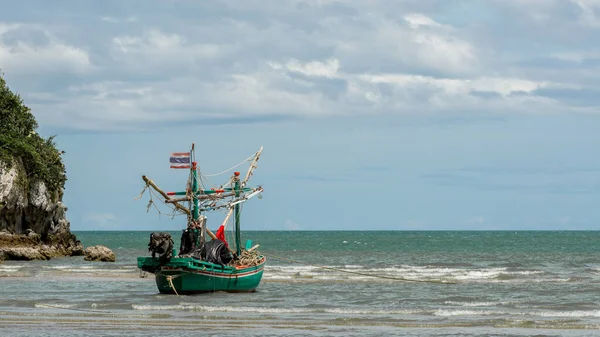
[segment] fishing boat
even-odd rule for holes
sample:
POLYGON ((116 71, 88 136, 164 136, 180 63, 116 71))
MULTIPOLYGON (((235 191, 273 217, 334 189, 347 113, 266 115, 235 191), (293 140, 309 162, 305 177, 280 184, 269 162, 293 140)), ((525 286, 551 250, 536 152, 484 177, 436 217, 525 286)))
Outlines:
POLYGON ((190 169, 185 191, 165 192, 146 176, 141 177, 146 184, 138 200, 145 191, 149 191, 150 197, 148 209, 155 204, 154 198, 158 198, 173 211, 173 215, 184 215, 187 220, 187 226, 182 230, 179 251, 176 250, 172 236, 167 232, 151 232, 148 246, 151 256, 138 257, 137 261, 141 274, 149 273, 154 274, 159 292, 166 294, 190 294, 220 291, 229 292, 255 292, 261 281, 266 258, 258 252, 258 245, 253 246, 251 239, 242 244, 240 225, 241 205, 256 195, 260 197, 263 190, 262 186, 252 187, 246 185, 256 167, 263 148, 239 164, 225 171, 211 177, 225 174, 246 163, 251 162, 243 179, 238 171, 223 177, 229 177, 225 183, 217 186, 209 186, 207 175, 203 175, 196 161, 194 143, 189 152, 172 152, 170 160, 172 169, 190 169), (226 214, 215 235, 208 227, 207 214, 226 214), (226 231, 233 214, 233 227, 229 237, 233 239, 232 246, 228 243, 226 231))

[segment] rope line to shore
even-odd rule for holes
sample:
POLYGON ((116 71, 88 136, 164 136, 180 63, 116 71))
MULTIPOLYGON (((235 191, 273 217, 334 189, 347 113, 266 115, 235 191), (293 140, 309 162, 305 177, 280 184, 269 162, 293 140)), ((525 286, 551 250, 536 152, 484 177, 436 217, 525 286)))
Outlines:
POLYGON ((398 277, 383 275, 373 274, 351 271, 333 267, 329 267, 311 264, 291 259, 281 257, 271 254, 265 254, 266 256, 285 261, 290 262, 296 263, 323 269, 341 272, 363 276, 393 280, 407 282, 424 283, 447 284, 458 284, 458 282, 451 281, 435 280, 417 280, 398 277))
POLYGON ((179 296, 179 295, 176 290, 176 289, 173 284, 172 280, 174 279, 172 278, 176 278, 182 275, 177 275, 175 276, 171 275, 167 275, 166 278, 169 283, 170 286, 176 295, 179 296))

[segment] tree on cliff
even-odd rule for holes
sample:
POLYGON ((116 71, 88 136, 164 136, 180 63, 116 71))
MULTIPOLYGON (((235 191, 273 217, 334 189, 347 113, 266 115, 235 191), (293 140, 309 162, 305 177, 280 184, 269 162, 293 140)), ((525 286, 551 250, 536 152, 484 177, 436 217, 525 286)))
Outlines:
POLYGON ((36 132, 38 125, 30 109, 24 103, 20 96, 12 92, 7 85, 0 72, 0 161, 10 166, 14 164, 15 160, 23 163, 25 170, 22 182, 28 185, 31 181, 42 180, 50 190, 63 190, 66 179, 65 168, 61 156, 62 152, 57 149, 53 140, 54 136, 45 139, 36 132))

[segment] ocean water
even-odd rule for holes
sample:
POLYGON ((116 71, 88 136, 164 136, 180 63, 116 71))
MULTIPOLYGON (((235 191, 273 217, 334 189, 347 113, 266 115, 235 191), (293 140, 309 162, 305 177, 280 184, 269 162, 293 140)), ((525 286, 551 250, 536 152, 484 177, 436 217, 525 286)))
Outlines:
MULTIPOLYGON (((105 244, 117 254, 117 263, 85 262, 82 257, 61 258, 48 261, 7 261, 0 265, 0 336, 184 336, 197 335, 264 336, 600 336, 600 231, 334 231, 312 232, 295 231, 243 232, 243 238, 252 240, 268 259, 262 283, 254 294, 213 293, 189 296, 159 295, 152 274, 142 275, 136 266, 136 256, 148 256, 147 246, 150 232, 74 232, 84 245, 105 244)), ((180 232, 172 232, 177 248, 180 232)))

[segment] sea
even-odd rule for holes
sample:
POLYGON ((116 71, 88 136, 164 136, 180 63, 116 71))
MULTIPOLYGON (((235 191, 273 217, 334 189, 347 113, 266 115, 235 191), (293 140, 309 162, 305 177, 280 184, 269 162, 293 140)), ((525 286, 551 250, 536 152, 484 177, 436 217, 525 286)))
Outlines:
MULTIPOLYGON (((136 257, 150 255, 147 249, 150 231, 79 231, 74 233, 85 246, 101 244, 113 250, 118 258, 115 263, 83 261, 83 257, 58 258, 47 261, 6 261, 0 265, 0 336, 347 336, 600 336, 600 231, 244 231, 243 241, 250 239, 268 259, 263 278, 256 292, 236 294, 220 292, 185 296, 159 294, 152 274, 143 274, 137 267, 136 257)), ((177 248, 181 231, 172 233, 177 248)))

